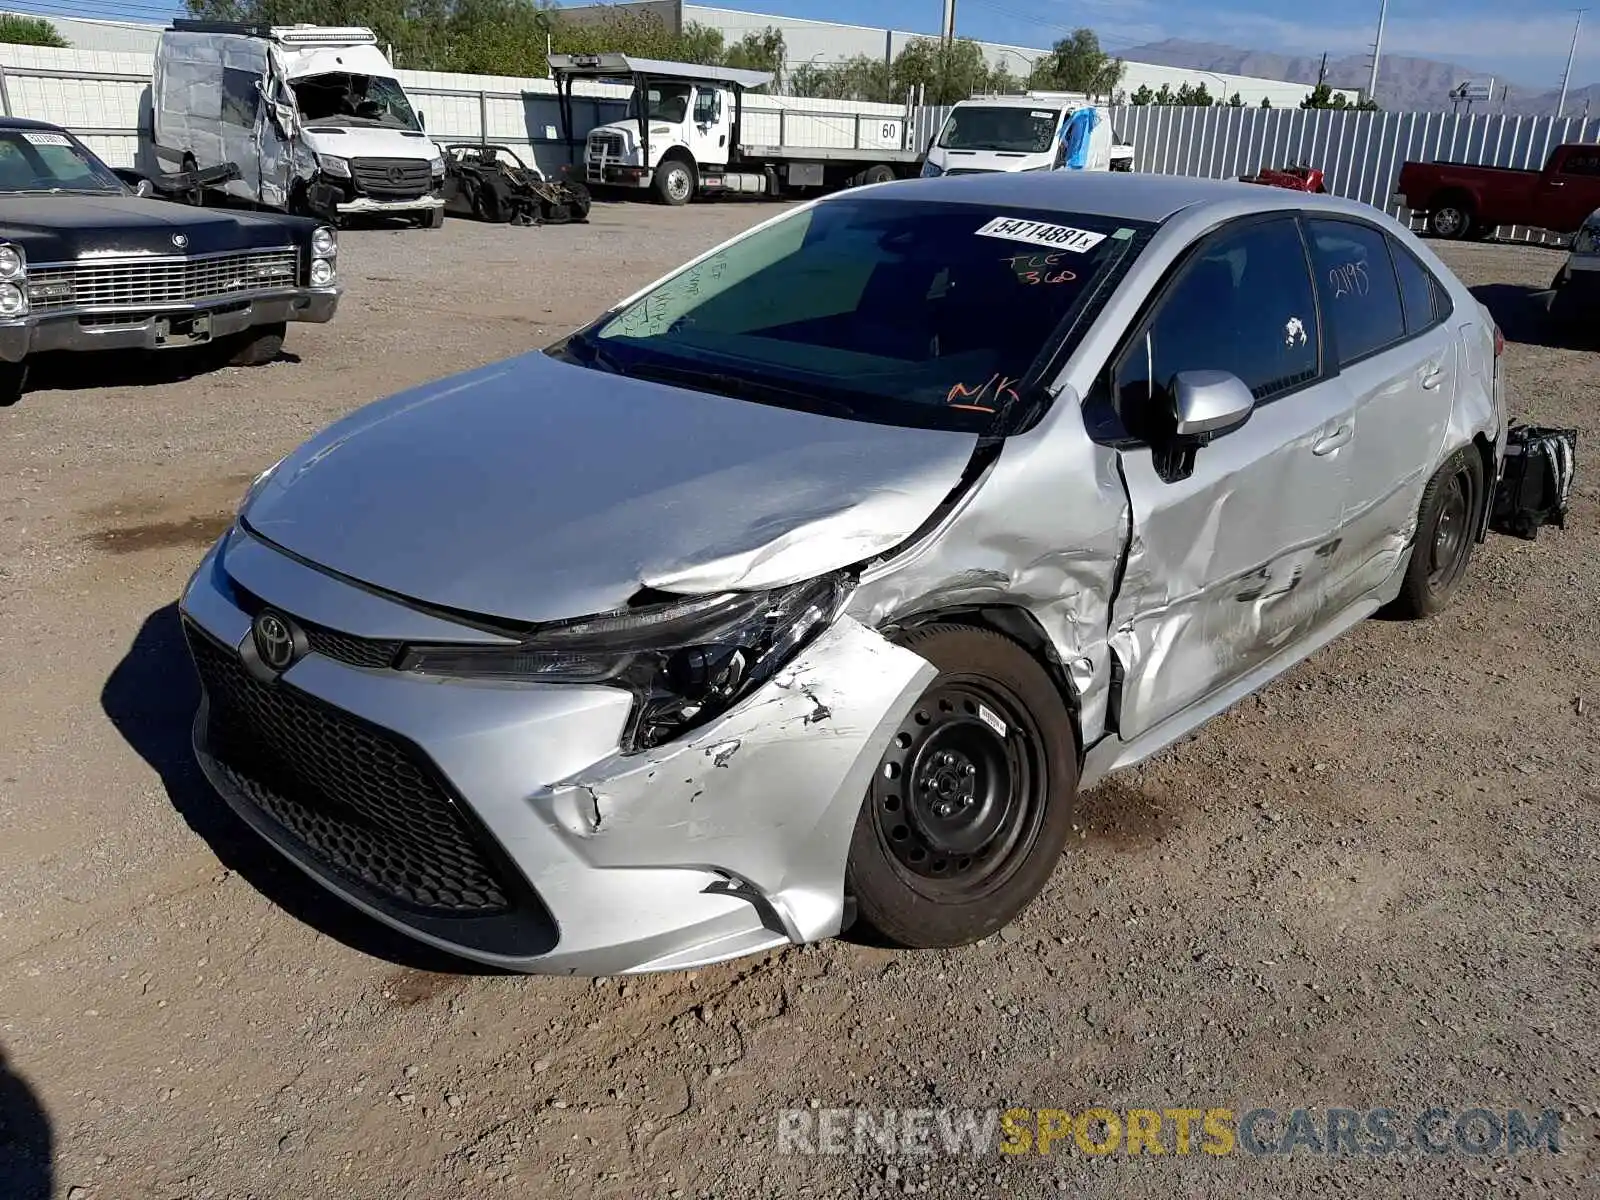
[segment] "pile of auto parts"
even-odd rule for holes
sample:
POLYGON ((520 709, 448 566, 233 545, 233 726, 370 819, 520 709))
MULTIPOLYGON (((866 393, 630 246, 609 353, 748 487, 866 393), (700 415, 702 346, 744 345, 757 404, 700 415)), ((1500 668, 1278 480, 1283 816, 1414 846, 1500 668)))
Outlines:
POLYGON ((1239 181, 1313 193, 1325 193, 1324 172, 1320 169, 1302 165, 1285 168, 1274 168, 1262 167, 1255 176, 1241 176, 1239 181))
POLYGON ((583 183, 569 178, 547 179, 538 170, 525 164, 508 146, 488 144, 453 144, 445 147, 446 175, 444 189, 447 213, 473 217, 486 222, 524 225, 555 224, 587 220, 591 205, 591 195, 583 183))

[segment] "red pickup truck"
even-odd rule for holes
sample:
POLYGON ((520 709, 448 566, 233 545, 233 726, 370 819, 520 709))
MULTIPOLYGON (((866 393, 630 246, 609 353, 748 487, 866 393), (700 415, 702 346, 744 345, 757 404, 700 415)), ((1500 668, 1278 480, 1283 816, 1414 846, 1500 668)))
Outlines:
POLYGON ((1497 226, 1518 225, 1542 228, 1558 233, 1575 232, 1600 205, 1600 144, 1564 144, 1552 150, 1543 168, 1539 171, 1438 162, 1404 162, 1400 172, 1394 202, 1426 217, 1429 231, 1439 238, 1487 237, 1497 226))

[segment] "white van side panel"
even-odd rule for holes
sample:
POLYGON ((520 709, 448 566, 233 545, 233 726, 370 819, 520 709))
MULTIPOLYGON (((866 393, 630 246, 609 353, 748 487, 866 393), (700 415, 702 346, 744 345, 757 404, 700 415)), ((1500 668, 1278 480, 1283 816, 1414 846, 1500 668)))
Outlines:
POLYGON ((269 44, 261 39, 235 35, 171 32, 162 34, 151 79, 155 151, 166 170, 177 170, 187 154, 202 168, 233 162, 239 167, 242 178, 227 185, 227 192, 246 200, 282 203, 261 193, 263 180, 272 181, 283 151, 267 117, 265 96, 270 92, 269 44))

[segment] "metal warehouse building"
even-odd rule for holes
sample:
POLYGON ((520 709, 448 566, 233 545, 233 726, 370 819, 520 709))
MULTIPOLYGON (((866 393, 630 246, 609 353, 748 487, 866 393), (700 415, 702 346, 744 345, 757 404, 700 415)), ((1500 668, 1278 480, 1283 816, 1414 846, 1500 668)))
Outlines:
MULTIPOLYGON (((676 30, 691 22, 717 29, 729 43, 772 26, 783 32, 789 68, 808 63, 824 64, 862 55, 891 59, 914 38, 936 36, 932 31, 903 31, 685 3, 681 0, 639 0, 621 5, 573 6, 563 10, 573 19, 615 8, 649 11, 676 30)), ((1129 94, 1143 85, 1157 91, 1165 84, 1175 91, 1184 84, 1204 85, 1213 96, 1229 97, 1236 91, 1248 105, 1258 105, 1264 97, 1276 107, 1296 107, 1309 91, 1307 84, 1129 61, 1121 89, 1129 94)), ((162 24, 50 16, 50 20, 75 49, 153 54, 162 24)), ((995 67, 1006 64, 1013 74, 1026 78, 1035 62, 1047 54, 1050 37, 1041 32, 1041 46, 1030 47, 980 41, 986 59, 995 67)))

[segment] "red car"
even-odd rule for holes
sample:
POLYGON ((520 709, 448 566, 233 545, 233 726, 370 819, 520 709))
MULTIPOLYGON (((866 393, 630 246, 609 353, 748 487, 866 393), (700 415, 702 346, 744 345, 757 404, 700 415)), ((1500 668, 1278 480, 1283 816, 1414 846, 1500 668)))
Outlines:
POLYGON ((1564 144, 1552 150, 1543 168, 1538 171, 1448 163, 1407 161, 1401 168, 1394 202, 1426 217, 1428 229, 1436 237, 1452 239, 1488 235, 1497 227, 1507 225, 1531 226, 1559 233, 1575 232, 1600 204, 1600 144, 1564 144))

